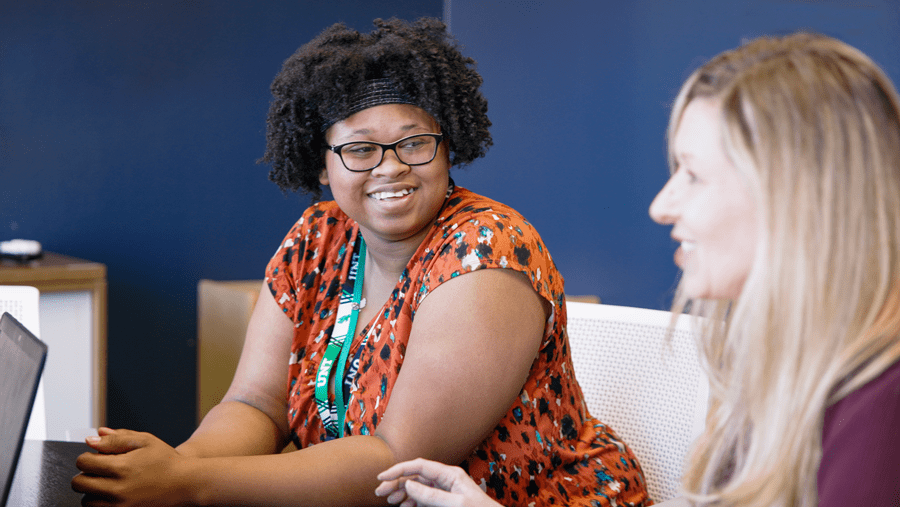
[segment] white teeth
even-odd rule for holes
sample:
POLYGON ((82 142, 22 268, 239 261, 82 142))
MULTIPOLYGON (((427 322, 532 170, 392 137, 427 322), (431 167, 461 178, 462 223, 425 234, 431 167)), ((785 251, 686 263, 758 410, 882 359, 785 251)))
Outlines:
POLYGON ((695 249, 697 245, 693 242, 686 241, 682 241, 681 243, 681 247, 684 252, 689 252, 695 249))
POLYGON ((412 193, 416 189, 409 188, 394 192, 388 192, 390 191, 382 192, 374 192, 368 195, 373 198, 380 200, 391 198, 398 198, 412 193))

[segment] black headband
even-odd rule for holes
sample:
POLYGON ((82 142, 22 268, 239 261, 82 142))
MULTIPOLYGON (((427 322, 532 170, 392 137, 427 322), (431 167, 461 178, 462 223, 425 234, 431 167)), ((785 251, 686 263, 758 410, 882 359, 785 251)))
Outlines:
POLYGON ((348 109, 340 114, 332 111, 328 116, 322 127, 323 132, 336 123, 362 110, 379 105, 390 104, 401 104, 418 105, 408 95, 401 91, 395 82, 388 78, 380 78, 365 81, 361 83, 350 97, 348 103, 348 109))

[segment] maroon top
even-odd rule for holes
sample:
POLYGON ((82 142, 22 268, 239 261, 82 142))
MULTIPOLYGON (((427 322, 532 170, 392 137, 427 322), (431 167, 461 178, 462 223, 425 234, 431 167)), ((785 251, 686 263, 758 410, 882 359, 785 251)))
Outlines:
POLYGON ((839 507, 861 505, 868 507, 900 507, 900 360, 873 380, 830 407, 826 409, 823 426, 823 454, 818 473, 818 487, 819 507, 839 507))

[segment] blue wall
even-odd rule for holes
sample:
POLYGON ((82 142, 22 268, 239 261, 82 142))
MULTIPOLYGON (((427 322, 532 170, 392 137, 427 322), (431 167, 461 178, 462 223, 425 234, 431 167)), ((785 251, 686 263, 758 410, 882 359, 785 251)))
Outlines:
POLYGON ((339 21, 368 32, 373 18, 442 16, 441 0, 273 1, 206 0, 153 2, 117 1, 4 1, 0 2, 0 240, 23 238, 39 240, 46 249, 107 264, 109 288, 108 424, 149 431, 174 444, 186 438, 195 427, 196 294, 198 279, 262 279, 265 263, 308 203, 308 198, 284 194, 266 179, 268 168, 254 163, 263 153, 270 83, 286 58, 325 27, 339 21))
POLYGON ((410 0, 265 1, 205 0, 145 2, 108 0, 28 1, 0 0, 0 239, 25 238, 41 241, 46 249, 101 262, 109 268, 109 424, 154 432, 172 444, 187 437, 195 424, 196 286, 199 279, 258 279, 279 241, 308 202, 307 198, 282 194, 254 161, 262 154, 269 84, 285 58, 325 27, 340 20, 367 32, 373 17, 443 15, 485 79, 495 144, 486 158, 454 174, 457 183, 512 205, 538 226, 565 278, 569 294, 598 294, 606 303, 656 308, 667 307, 676 276, 668 230, 651 223, 645 210, 666 178, 664 131, 670 104, 682 80, 702 61, 748 37, 808 27, 843 39, 866 51, 900 82, 900 10, 892 0, 842 1, 715 0, 599 2, 592 1, 410 0))
POLYGON ((445 0, 445 20, 475 60, 484 79, 495 144, 486 158, 455 175, 456 182, 514 206, 538 227, 565 279, 568 294, 598 294, 605 303, 660 309, 669 307, 678 272, 673 264, 674 243, 669 238, 670 229, 655 225, 646 213, 651 200, 666 181, 665 134, 670 106, 683 80, 700 64, 721 51, 735 47, 744 39, 764 34, 784 34, 804 27, 840 38, 862 49, 883 66, 895 82, 900 82, 900 2, 894 0, 855 1, 703 0, 555 1, 445 0))

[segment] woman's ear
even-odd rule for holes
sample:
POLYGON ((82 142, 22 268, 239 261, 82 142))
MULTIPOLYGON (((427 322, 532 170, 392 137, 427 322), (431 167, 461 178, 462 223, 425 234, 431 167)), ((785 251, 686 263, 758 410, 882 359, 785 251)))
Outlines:
POLYGON ((323 185, 327 186, 329 185, 329 181, 327 173, 327 169, 323 168, 319 176, 319 182, 323 185))

